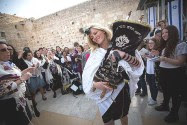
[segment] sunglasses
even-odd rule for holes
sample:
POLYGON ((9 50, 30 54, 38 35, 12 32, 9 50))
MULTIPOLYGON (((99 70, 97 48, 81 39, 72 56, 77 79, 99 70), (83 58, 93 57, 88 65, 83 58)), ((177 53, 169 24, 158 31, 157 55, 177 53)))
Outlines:
POLYGON ((13 49, 4 48, 2 49, 0 49, 0 52, 4 52, 12 50, 13 49))
POLYGON ((88 35, 90 34, 91 27, 90 27, 85 30, 85 34, 88 35))

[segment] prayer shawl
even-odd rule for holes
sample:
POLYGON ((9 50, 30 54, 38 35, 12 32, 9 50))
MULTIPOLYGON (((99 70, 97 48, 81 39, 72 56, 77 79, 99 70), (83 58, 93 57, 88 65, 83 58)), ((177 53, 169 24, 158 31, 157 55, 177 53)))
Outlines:
POLYGON ((62 73, 63 75, 60 65, 57 64, 57 62, 56 64, 52 58, 51 60, 50 58, 49 63, 46 70, 45 71, 46 78, 47 84, 51 84, 53 79, 53 74, 55 74, 55 72, 58 72, 56 73, 62 77, 62 73))
POLYGON ((21 72, 12 62, 6 61, 8 62, 0 62, 0 99, 4 99, 13 97, 14 98, 15 98, 17 106, 17 110, 20 106, 24 108, 26 105, 26 101, 24 97, 26 89, 25 87, 25 83, 22 83, 17 86, 17 85, 14 81, 20 78, 21 74, 21 72))
POLYGON ((40 61, 36 58, 34 57, 30 60, 32 61, 24 60, 24 62, 29 66, 27 67, 32 67, 34 64, 35 66, 38 65, 38 66, 32 74, 34 78, 35 75, 36 76, 41 78, 42 80, 43 78, 41 73, 42 69, 42 66, 41 61, 40 61))
MULTIPOLYGON (((93 80, 94 76, 100 65, 107 51, 102 48, 98 48, 92 52, 91 53, 89 58, 88 59, 84 68, 82 77, 83 89, 87 96, 87 97, 92 99, 95 100, 99 108, 101 115, 103 115, 107 110, 113 102, 113 101, 117 96, 124 86, 125 85, 124 82, 123 82, 116 87, 118 88, 113 90, 115 91, 107 91, 106 95, 102 98, 100 98, 100 96, 102 92, 101 90, 97 89, 93 92, 92 90, 93 86, 93 80)), ((118 64, 124 68, 130 79, 129 82, 130 91, 130 95, 131 97, 135 95, 134 94, 137 88, 137 83, 139 80, 139 78, 143 72, 144 67, 142 59, 138 51, 137 52, 136 50, 135 55, 140 61, 141 65, 140 67, 131 67, 127 62, 123 60, 119 61, 119 63, 118 64)))

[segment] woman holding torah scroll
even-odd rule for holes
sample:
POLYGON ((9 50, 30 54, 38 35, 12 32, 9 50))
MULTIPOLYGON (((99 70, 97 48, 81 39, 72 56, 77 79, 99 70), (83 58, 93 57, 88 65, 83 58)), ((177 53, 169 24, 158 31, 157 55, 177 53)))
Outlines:
POLYGON ((113 37, 111 34, 110 30, 99 25, 92 25, 85 31, 88 37, 88 41, 91 47, 92 47, 92 51, 88 60, 87 61, 83 71, 82 79, 83 83, 83 89, 87 96, 95 100, 99 108, 103 121, 107 125, 114 125, 114 120, 120 119, 122 124, 123 125, 128 125, 128 120, 127 116, 129 108, 130 102, 130 96, 133 96, 136 90, 139 77, 142 74, 144 66, 140 55, 136 49, 137 47, 150 30, 148 25, 141 24, 137 22, 127 21, 117 21, 112 24, 113 37))

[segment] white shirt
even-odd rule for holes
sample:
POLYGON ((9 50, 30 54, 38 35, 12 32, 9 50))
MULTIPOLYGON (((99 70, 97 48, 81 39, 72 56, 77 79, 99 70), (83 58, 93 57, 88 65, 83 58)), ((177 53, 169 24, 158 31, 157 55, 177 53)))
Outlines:
MULTIPOLYGON (((64 57, 62 55, 61 62, 62 63, 66 62, 65 61, 64 57)), ((72 59, 68 56, 65 57, 67 57, 67 61, 70 62, 71 60, 72 59)))
POLYGON ((155 62, 150 60, 150 58, 147 58, 146 72, 148 74, 155 74, 155 70, 154 65, 155 67, 155 62))
MULTIPOLYGON (((91 53, 89 58, 88 59, 84 68, 82 77, 83 89, 87 96, 87 97, 95 100, 99 108, 101 115, 103 115, 107 110, 113 102, 113 101, 117 96, 124 86, 124 83, 122 83, 119 85, 118 85, 117 89, 114 89, 114 91, 107 91, 107 92, 103 98, 101 100, 100 96, 102 92, 101 90, 97 89, 93 92, 92 90, 93 84, 93 80, 94 76, 100 65, 107 51, 106 50, 102 48, 98 48, 92 52, 91 53)), ((133 96, 137 88, 137 83, 139 80, 139 78, 143 72, 144 67, 143 62, 139 53, 136 50, 136 55, 137 57, 140 61, 142 65, 139 68, 135 67, 131 67, 128 63, 123 60, 119 61, 119 65, 121 65, 126 71, 130 79, 129 81, 130 93, 131 97, 133 96)))
MULTIPOLYGON (((177 45, 175 51, 174 50, 174 55, 169 58, 171 58, 176 59, 177 57, 178 56, 187 54, 187 43, 183 42, 182 42, 178 44, 177 45)), ((166 61, 161 61, 160 63, 160 67, 167 68, 175 68, 182 67, 178 65, 174 65, 170 63, 164 62, 166 61)), ((162 55, 164 55, 165 48, 164 50, 163 48, 161 56, 162 55)))

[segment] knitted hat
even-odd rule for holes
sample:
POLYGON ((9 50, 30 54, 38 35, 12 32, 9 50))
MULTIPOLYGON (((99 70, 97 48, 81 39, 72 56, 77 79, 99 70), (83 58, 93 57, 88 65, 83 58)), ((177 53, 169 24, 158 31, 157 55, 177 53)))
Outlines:
POLYGON ((147 35, 150 31, 151 29, 149 25, 145 23, 143 23, 131 21, 127 20, 129 21, 117 21, 112 24, 112 26, 113 36, 111 40, 112 46, 113 49, 117 49, 127 53, 134 56, 135 55, 135 51, 136 49, 142 41, 147 35))

